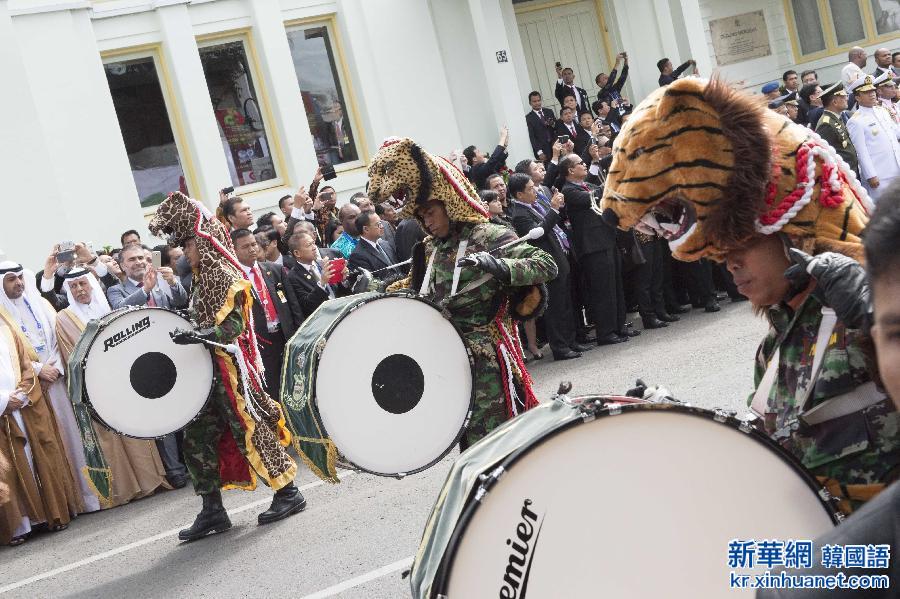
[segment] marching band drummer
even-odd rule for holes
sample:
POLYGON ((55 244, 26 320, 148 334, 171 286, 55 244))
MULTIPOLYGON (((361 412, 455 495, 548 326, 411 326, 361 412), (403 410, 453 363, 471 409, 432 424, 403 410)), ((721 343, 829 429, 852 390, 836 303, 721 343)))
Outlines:
POLYGON ((517 238, 511 229, 488 223, 488 211, 480 201, 474 188, 461 172, 449 162, 426 153, 409 138, 385 141, 369 169, 369 196, 376 203, 388 200, 398 190, 407 190, 406 204, 400 210, 400 218, 415 217, 431 235, 424 241, 424 253, 414 250, 410 276, 392 285, 389 290, 408 288, 430 299, 446 311, 450 320, 458 326, 474 357, 475 367, 473 386, 475 398, 473 414, 461 443, 462 450, 479 440, 503 422, 521 412, 537 405, 512 317, 514 311, 527 318, 542 310, 545 296, 537 286, 557 276, 556 264, 548 253, 526 243, 514 246, 497 258, 488 251, 517 238), (462 257, 470 258, 474 266, 459 265, 462 257), (517 302, 517 295, 524 295, 525 299, 517 302))
MULTIPOLYGON (((117 434, 102 426, 92 426, 92 432, 107 463, 111 482, 111 495, 107 501, 101 502, 101 507, 107 508, 125 504, 134 499, 149 496, 160 488, 171 488, 166 479, 166 473, 155 443, 151 440, 132 438, 117 434)), ((68 307, 56 315, 56 333, 63 366, 67 369, 70 355, 89 321, 100 318, 112 311, 95 274, 84 268, 77 266, 64 275, 62 287, 67 297, 68 307)))
POLYGON ((275 522, 303 510, 307 502, 293 482, 298 466, 285 450, 291 441, 280 406, 264 392, 261 364, 252 323, 251 283, 243 275, 224 227, 205 206, 175 191, 160 206, 148 226, 155 236, 168 236, 170 245, 181 244, 193 270, 191 313, 200 328, 195 331, 177 331, 172 340, 178 344, 213 343, 232 346, 233 354, 218 346, 212 351, 215 363, 213 389, 209 401, 197 417, 184 431, 184 457, 195 490, 202 498, 203 506, 193 525, 179 532, 179 540, 190 541, 230 529, 231 523, 223 504, 220 489, 255 489, 257 475, 275 492, 271 506, 257 517, 259 525, 275 522))

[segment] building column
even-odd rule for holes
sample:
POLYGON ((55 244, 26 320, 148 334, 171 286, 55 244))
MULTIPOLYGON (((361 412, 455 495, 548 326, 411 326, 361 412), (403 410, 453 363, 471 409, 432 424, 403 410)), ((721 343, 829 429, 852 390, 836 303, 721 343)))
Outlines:
POLYGON ((196 189, 190 189, 193 196, 211 208, 217 207, 219 190, 231 185, 231 181, 222 140, 219 133, 187 6, 190 0, 169 0, 165 2, 157 2, 156 12, 162 38, 162 54, 171 78, 170 83, 175 95, 172 110, 179 111, 180 121, 184 127, 189 147, 179 149, 191 154, 196 179, 193 183, 196 189))
POLYGON ((269 129, 276 130, 284 158, 286 172, 278 174, 294 189, 298 185, 308 186, 318 164, 310 134, 308 120, 302 104, 301 95, 278 0, 257 0, 249 3, 253 25, 253 42, 259 54, 260 63, 264 66, 259 75, 265 80, 256 85, 265 85, 273 116, 277 115, 276 122, 266 123, 269 129))
POLYGON ((381 3, 368 0, 339 0, 339 23, 346 42, 347 58, 355 68, 356 88, 365 97, 359 97, 361 114, 373 153, 388 136, 406 137, 416 132, 416 141, 429 152, 444 155, 461 146, 458 118, 454 104, 429 3, 422 0, 393 0, 390 10, 385 10, 381 3))
MULTIPOLYGON (((527 99, 521 97, 517 75, 513 60, 512 45, 508 36, 502 8, 499 1, 468 0, 478 47, 478 54, 489 85, 486 90, 473 90, 473 96, 478 97, 478 92, 486 92, 498 126, 507 125, 510 133, 509 154, 512 160, 519 160, 533 156, 529 140, 525 118, 527 99), (504 54, 498 58, 499 52, 504 54)), ((485 152, 490 152, 491 148, 484 147, 485 152)))
POLYGON ((687 52, 696 62, 700 75, 707 78, 711 77, 715 64, 711 56, 707 42, 707 37, 700 9, 698 0, 681 0, 675 4, 680 9, 681 17, 681 24, 684 28, 684 35, 688 45, 687 52))
POLYGON ((90 241, 99 246, 108 243, 118 245, 118 233, 129 228, 142 228, 143 216, 90 18, 90 3, 76 2, 28 6, 10 13, 6 0, 0 0, 0 68, 7 88, 15 93, 0 94, 0 111, 5 115, 4 138, 15 142, 0 144, 0 162, 7 187, 1 238, 8 256, 40 269, 52 244, 65 240, 90 241))

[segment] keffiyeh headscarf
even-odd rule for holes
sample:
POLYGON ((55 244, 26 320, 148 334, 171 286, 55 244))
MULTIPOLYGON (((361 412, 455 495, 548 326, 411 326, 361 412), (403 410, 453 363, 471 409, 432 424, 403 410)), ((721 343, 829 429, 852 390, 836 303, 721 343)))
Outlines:
POLYGON ((69 307, 84 325, 91 320, 98 319, 112 311, 99 281, 89 270, 79 267, 73 269, 65 275, 62 287, 66 294, 69 307), (92 288, 91 300, 89 304, 84 304, 76 300, 70 288, 70 282, 87 278, 92 288))
POLYGON ((57 354, 55 330, 55 314, 40 294, 35 283, 36 278, 34 272, 28 269, 24 269, 21 264, 10 261, 0 262, 0 277, 17 276, 22 275, 25 288, 23 293, 19 298, 13 299, 8 297, 5 291, 0 292, 0 306, 8 316, 9 324, 16 330, 24 334, 31 345, 36 347, 43 346, 42 360, 52 361, 57 354), (35 326, 38 330, 32 330, 35 326))

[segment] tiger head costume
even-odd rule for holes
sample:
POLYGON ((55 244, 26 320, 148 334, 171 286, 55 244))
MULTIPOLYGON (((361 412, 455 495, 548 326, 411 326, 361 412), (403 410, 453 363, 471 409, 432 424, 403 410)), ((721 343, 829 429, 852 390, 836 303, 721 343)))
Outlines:
POLYGON ((811 254, 832 250, 862 260, 860 236, 872 204, 848 165, 815 133, 766 108, 761 99, 732 88, 722 81, 686 78, 656 90, 636 107, 618 135, 601 205, 617 214, 620 228, 657 233, 669 241, 674 257, 689 262, 705 257, 721 260, 728 251, 739 247, 755 236, 784 233, 796 247, 811 254))
POLYGON ((197 313, 198 324, 203 328, 219 325, 233 308, 237 297, 242 296, 244 308, 248 310, 251 303, 250 283, 244 277, 234 252, 230 237, 221 222, 201 203, 187 197, 180 192, 174 192, 160 204, 149 224, 151 233, 168 241, 171 246, 183 245, 187 239, 194 238, 202 260, 200 268, 194 270, 194 287, 199 291, 192 304, 197 313))
POLYGON ((416 210, 431 200, 443 201, 451 222, 463 222, 476 223, 488 221, 488 210, 481 201, 474 186, 457 167, 442 157, 429 154, 409 138, 390 138, 383 143, 368 170, 369 181, 368 192, 370 199, 377 204, 393 197, 405 203, 397 214, 400 219, 414 217, 419 219, 416 210))

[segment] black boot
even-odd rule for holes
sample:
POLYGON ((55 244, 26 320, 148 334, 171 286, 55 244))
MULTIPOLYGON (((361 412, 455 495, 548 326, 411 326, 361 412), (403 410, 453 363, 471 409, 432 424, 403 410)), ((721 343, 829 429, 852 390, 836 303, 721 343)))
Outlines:
POLYGON ((207 535, 222 532, 231 528, 232 524, 223 505, 220 490, 201 495, 203 504, 202 509, 191 527, 181 530, 178 536, 181 541, 194 541, 207 535))
POLYGON ((664 322, 669 323, 680 321, 679 317, 668 313, 663 311, 664 312, 656 312, 656 316, 659 320, 664 322))
POLYGON ((644 329, 653 329, 664 328, 669 325, 665 322, 664 322, 657 318, 655 314, 649 313, 641 316, 644 329))
POLYGON ((306 500, 300 492, 298 488, 292 482, 275 493, 272 503, 269 508, 258 516, 258 524, 266 524, 278 521, 303 510, 306 506, 306 500))

